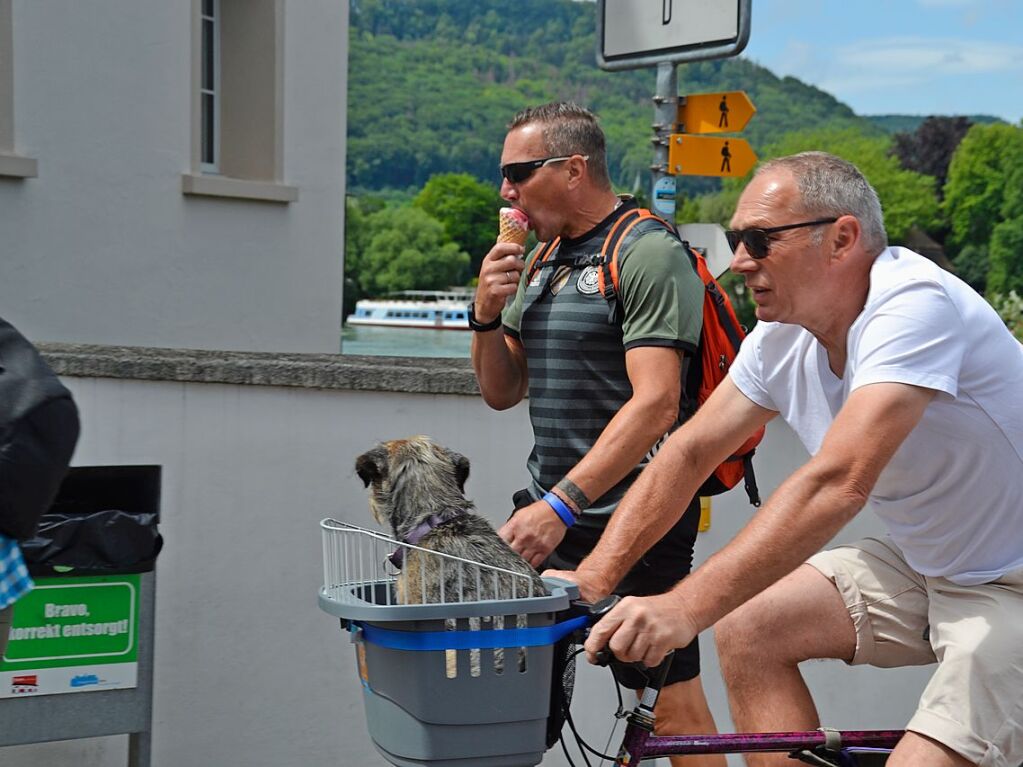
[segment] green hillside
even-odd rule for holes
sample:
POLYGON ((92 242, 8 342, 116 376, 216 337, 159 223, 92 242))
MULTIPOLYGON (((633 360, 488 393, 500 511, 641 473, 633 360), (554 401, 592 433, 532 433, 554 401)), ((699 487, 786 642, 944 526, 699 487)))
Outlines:
MULTIPOLYGON (((348 131, 348 180, 351 191, 421 188, 434 173, 463 172, 494 183, 506 124, 519 108, 553 99, 573 99, 599 113, 609 140, 609 165, 616 184, 625 189, 646 178, 652 153, 650 146, 654 73, 651 69, 612 73, 600 71, 595 64, 595 4, 558 0, 351 0, 348 131)), ((825 92, 791 78, 779 78, 764 68, 742 58, 679 66, 679 85, 681 94, 745 89, 759 110, 743 135, 757 148, 776 142, 783 133, 801 128, 855 128, 867 134, 881 134, 880 129, 825 92)))

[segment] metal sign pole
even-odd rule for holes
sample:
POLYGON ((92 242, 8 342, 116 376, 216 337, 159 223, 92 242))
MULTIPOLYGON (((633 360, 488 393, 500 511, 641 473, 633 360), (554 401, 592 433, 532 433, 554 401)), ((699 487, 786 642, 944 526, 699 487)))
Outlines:
POLYGON ((654 159, 652 167, 652 185, 651 206, 656 213, 671 223, 675 223, 676 201, 676 180, 674 175, 669 175, 668 170, 670 138, 677 118, 678 91, 677 76, 677 65, 672 62, 658 62, 657 67, 655 94, 653 100, 655 105, 653 129, 654 159))

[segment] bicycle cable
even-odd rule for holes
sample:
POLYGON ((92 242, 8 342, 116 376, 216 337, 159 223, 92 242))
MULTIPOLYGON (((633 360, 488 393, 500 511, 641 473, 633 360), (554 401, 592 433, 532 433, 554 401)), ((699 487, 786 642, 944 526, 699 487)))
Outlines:
MULTIPOLYGON (((614 764, 616 758, 591 747, 580 735, 574 723, 569 706, 565 705, 565 720, 573 734, 574 738, 587 767, 592 767, 586 755, 587 751, 603 760, 607 760, 614 764)), ((617 721, 626 716, 620 683, 616 672, 612 664, 610 668, 615 684, 618 706, 614 716, 617 721)), ((569 763, 574 767, 574 763, 568 755, 563 735, 558 737, 562 742, 562 746, 569 763)), ((581 648, 571 654, 570 661, 585 651, 581 648)), ((614 723, 607 744, 609 746, 618 723, 614 723)))

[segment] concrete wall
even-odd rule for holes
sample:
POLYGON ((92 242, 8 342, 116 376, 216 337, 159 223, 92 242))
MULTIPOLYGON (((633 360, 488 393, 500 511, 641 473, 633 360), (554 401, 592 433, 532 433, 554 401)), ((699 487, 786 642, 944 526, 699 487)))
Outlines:
POLYGON ((347 2, 306 0, 285 4, 284 32, 283 181, 298 188, 299 200, 290 204, 182 195, 182 174, 189 171, 192 153, 192 3, 184 0, 107 0, 85 3, 68 0, 13 0, 14 138, 20 153, 38 159, 38 179, 0 179, 0 306, 4 316, 32 338, 53 341, 217 349, 336 352, 340 344, 347 37, 347 2))
MULTIPOLYGON (((163 466, 162 530, 167 543, 158 563, 153 762, 158 767, 273 767, 303 764, 383 765, 367 737, 352 648, 333 620, 315 606, 321 571, 318 521, 327 516, 372 526, 363 487, 353 471, 354 457, 379 440, 424 433, 468 456, 473 464, 467 492, 495 525, 508 515, 510 494, 526 482, 524 461, 531 439, 524 405, 502 414, 491 411, 474 395, 466 361, 380 362, 336 386, 324 379, 317 388, 197 382, 235 379, 287 383, 287 373, 274 377, 278 358, 234 360, 215 375, 210 364, 154 350, 151 362, 138 353, 128 378, 89 376, 88 370, 106 371, 107 363, 60 353, 49 355, 72 387, 83 413, 83 435, 75 465, 151 463, 163 466), (400 392, 402 386, 422 392, 447 388, 452 394, 400 392), (376 386, 396 391, 358 390, 376 386)), ((845 726, 892 726, 904 723, 921 686, 921 672, 851 671, 836 662, 807 668, 828 722, 845 726)), ((112 767, 125 764, 126 737, 0 749, 0 762, 9 767, 112 767)), ((574 714, 592 743, 605 747, 615 698, 607 671, 582 667, 574 714)), ((762 489, 768 494, 806 455, 786 427, 773 424, 756 463, 762 489)), ((712 529, 699 540, 700 558, 725 542, 750 514, 741 490, 714 499, 712 529)), ((722 728, 730 726, 711 641, 706 641, 704 678, 711 704, 722 728)), ((564 757, 555 749, 544 764, 564 765, 564 757)), ((869 530, 873 522, 864 518, 855 527, 869 530)), ((311 370, 330 368, 312 359, 311 370)), ((353 361, 331 363, 356 368, 353 361)))

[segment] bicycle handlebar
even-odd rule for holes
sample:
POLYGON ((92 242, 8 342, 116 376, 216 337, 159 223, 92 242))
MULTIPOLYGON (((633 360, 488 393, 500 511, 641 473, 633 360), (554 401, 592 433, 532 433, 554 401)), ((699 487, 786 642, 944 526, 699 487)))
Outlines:
MULTIPOLYGON (((622 661, 615 657, 610 648, 606 646, 596 653, 596 664, 603 667, 613 666, 634 668, 647 678, 647 688, 658 691, 663 687, 674 654, 674 650, 668 652, 660 664, 651 668, 640 662, 630 662, 622 661)), ((589 627, 585 631, 585 635, 589 634, 589 629, 613 609, 622 598, 617 595, 612 595, 594 603, 588 603, 581 600, 573 603, 577 608, 582 610, 589 619, 589 627)))

